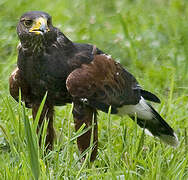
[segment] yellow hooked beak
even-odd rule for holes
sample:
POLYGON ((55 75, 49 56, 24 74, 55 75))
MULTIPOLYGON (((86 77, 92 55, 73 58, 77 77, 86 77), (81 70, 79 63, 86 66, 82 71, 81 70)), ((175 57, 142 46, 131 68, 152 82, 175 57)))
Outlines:
POLYGON ((50 31, 47 24, 47 20, 44 18, 40 17, 40 18, 35 19, 34 23, 30 30, 29 31, 29 32, 33 32, 38 35, 41 34, 45 33, 49 31, 50 31))

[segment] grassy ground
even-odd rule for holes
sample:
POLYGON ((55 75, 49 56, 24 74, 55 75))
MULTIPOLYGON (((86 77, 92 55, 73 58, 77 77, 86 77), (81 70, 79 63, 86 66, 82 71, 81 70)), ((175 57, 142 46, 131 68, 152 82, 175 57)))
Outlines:
POLYGON ((40 179, 143 179, 155 179, 159 180, 168 179, 188 179, 188 154, 187 150, 188 146, 187 132, 188 126, 188 116, 187 112, 188 108, 188 2, 185 0, 149 0, 108 0, 104 1, 96 0, 65 0, 61 1, 39 0, 19 0, 15 1, 9 0, 1 0, 0 3, 0 168, 0 179, 32 179, 40 176, 40 179), (44 155, 42 150, 38 150, 36 134, 34 133, 36 124, 32 123, 31 113, 29 109, 24 109, 11 98, 8 91, 8 79, 9 75, 16 65, 16 60, 17 52, 16 48, 18 41, 15 30, 18 19, 24 12, 30 10, 41 10, 49 12, 53 18, 54 25, 58 26, 70 39, 79 42, 85 42, 95 44, 101 49, 110 54, 136 76, 141 85, 146 89, 157 94, 163 103, 154 105, 159 112, 176 131, 180 141, 180 145, 175 149, 160 143, 160 141, 151 137, 145 136, 139 128, 128 117, 120 118, 116 116, 112 116, 100 112, 98 117, 99 125, 99 151, 97 159, 94 163, 90 164, 87 160, 82 164, 79 160, 80 156, 77 148, 75 138, 81 132, 75 133, 71 111, 71 105, 56 108, 56 117, 55 126, 57 135, 57 139, 54 150, 49 155, 44 155))

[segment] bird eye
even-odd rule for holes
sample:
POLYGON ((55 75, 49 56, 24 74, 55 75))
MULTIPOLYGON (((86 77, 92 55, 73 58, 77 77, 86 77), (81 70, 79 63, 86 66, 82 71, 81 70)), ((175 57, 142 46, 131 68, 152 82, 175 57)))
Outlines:
POLYGON ((25 19, 24 24, 26 27, 31 27, 33 23, 33 21, 31 20, 26 20, 25 19))

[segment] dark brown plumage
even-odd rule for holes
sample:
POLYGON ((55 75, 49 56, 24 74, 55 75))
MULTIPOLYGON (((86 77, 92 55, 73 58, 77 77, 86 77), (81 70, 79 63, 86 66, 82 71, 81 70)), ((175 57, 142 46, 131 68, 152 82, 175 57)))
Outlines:
MULTIPOLYGON (((10 88, 10 93, 14 99, 18 100, 19 92, 20 87, 22 94, 22 99, 26 104, 27 107, 32 108, 33 117, 34 119, 40 104, 46 92, 48 93, 45 105, 38 124, 38 131, 41 126, 45 116, 49 121, 47 133, 46 144, 49 149, 52 149, 55 134, 53 126, 53 122, 54 106, 64 105, 73 102, 74 106, 73 113, 76 131, 85 123, 85 128, 90 127, 94 117, 94 126, 93 151, 91 157, 91 161, 96 158, 98 142, 97 125, 97 110, 107 112, 111 105, 111 114, 128 115, 134 120, 137 113, 137 121, 138 125, 149 130, 151 134, 158 137, 165 142, 171 145, 175 146, 179 143, 173 130, 151 106, 144 99, 155 102, 161 102, 155 95, 141 88, 135 78, 118 63, 114 61, 111 57, 104 53, 93 45, 74 43, 67 38, 61 31, 53 26, 51 17, 47 13, 34 11, 23 14, 17 26, 17 31, 20 42, 18 49, 18 56, 17 67, 11 75, 9 80, 10 88)), ((77 139, 78 147, 82 153, 90 146, 91 129, 77 139)))

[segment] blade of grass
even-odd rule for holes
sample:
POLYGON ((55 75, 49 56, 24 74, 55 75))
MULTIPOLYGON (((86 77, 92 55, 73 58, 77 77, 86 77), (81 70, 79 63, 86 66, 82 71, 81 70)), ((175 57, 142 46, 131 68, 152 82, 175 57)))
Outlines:
POLYGON ((40 134, 39 132, 40 135, 39 136, 41 139, 41 144, 40 145, 43 157, 44 157, 44 155, 46 151, 47 146, 46 141, 47 130, 49 121, 47 120, 43 121, 43 122, 40 129, 40 134), (42 130, 42 135, 41 133, 42 130))
POLYGON ((124 35, 125 38, 128 39, 129 43, 130 41, 130 48, 128 48, 128 50, 130 53, 131 57, 133 61, 133 64, 137 59, 135 47, 135 45, 130 35, 128 30, 128 26, 122 15, 119 13, 119 20, 122 26, 124 35))
POLYGON ((40 105, 35 119, 34 122, 34 131, 36 132, 38 124, 40 117, 41 114, 46 101, 47 96, 48 92, 46 92, 40 105))
POLYGON ((108 123, 107 126, 108 141, 108 147, 107 145, 109 159, 109 163, 110 169, 113 169, 114 163, 114 159, 112 155, 112 144, 111 129, 111 125, 112 127, 111 122, 111 106, 110 106, 108 111, 107 118, 108 123))
POLYGON ((143 128, 142 132, 138 146, 136 154, 137 157, 141 151, 144 144, 145 132, 145 128, 143 128))
POLYGON ((174 69, 172 69, 172 72, 170 86, 170 90, 168 100, 168 113, 166 114, 170 115, 171 113, 172 98, 173 98, 174 87, 175 75, 174 69))
POLYGON ((24 125, 26 136, 27 143, 28 147, 29 161, 30 159, 30 166, 32 171, 33 177, 36 179, 34 180, 38 180, 40 175, 40 171, 39 156, 38 149, 36 145, 37 144, 36 141, 37 141, 36 136, 33 135, 30 123, 25 111, 25 107, 23 104, 23 111, 24 125))
POLYGON ((70 157, 71 149, 71 140, 70 142, 71 138, 71 120, 73 108, 73 103, 72 105, 69 113, 68 120, 68 132, 67 147, 67 153, 66 162, 66 166, 65 175, 68 177, 69 176, 70 164, 72 157, 70 157))
POLYGON ((95 125, 94 118, 95 120, 95 116, 94 113, 92 119, 91 132, 90 143, 90 147, 92 147, 89 151, 88 163, 88 167, 90 167, 90 160, 92 152, 95 146, 95 143, 93 142, 94 140, 94 129, 95 125))

